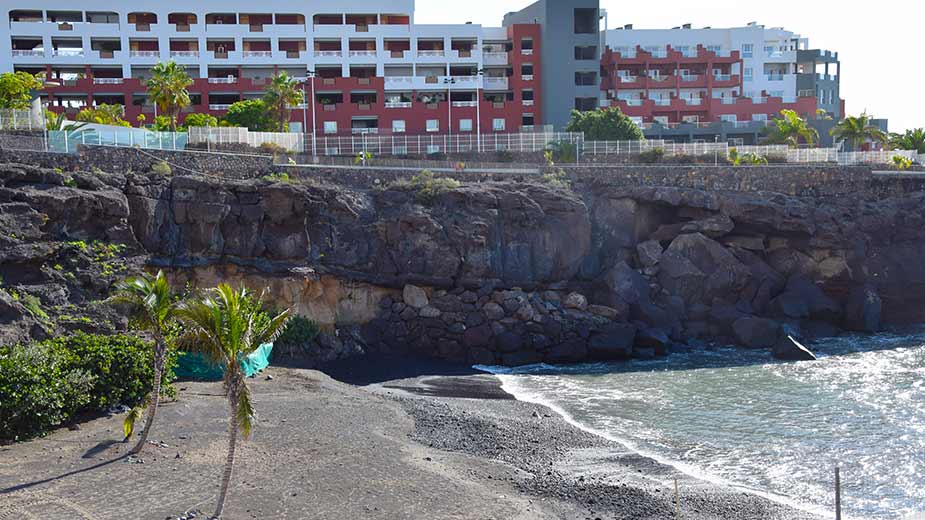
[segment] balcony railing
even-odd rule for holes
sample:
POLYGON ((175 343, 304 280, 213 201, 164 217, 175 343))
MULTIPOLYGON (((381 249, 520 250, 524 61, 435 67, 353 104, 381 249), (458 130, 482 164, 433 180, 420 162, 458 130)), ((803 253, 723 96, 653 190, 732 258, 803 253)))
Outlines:
POLYGON ((534 100, 522 100, 522 105, 526 107, 530 107, 534 106, 535 102, 534 100))
POLYGON ((131 50, 129 53, 130 57, 137 58, 160 58, 160 51, 140 50, 131 50))
POLYGON ((350 57, 377 57, 377 51, 373 50, 352 50, 348 52, 350 57))
POLYGON ((101 85, 105 85, 124 84, 124 79, 122 78, 93 78, 93 84, 101 85))
POLYGON ((534 75, 530 74, 526 75, 522 75, 521 77, 522 81, 533 81, 534 79, 534 75))
POLYGON ((637 81, 639 77, 635 76, 620 76, 620 82, 623 83, 633 83, 637 81))
POLYGON ((351 133, 356 135, 363 134, 378 134, 379 128, 368 128, 364 127, 362 128, 352 128, 351 133))
POLYGON ((657 50, 653 49, 648 51, 652 58, 667 58, 668 54, 667 49, 663 49, 657 50))
POLYGON ((684 98, 685 103, 689 106, 699 106, 703 104, 703 100, 700 98, 684 98))
POLYGON ((188 50, 184 51, 170 51, 170 57, 185 57, 194 58, 199 57, 199 51, 193 51, 188 50))
POLYGON ((12 52, 12 56, 33 57, 43 57, 45 54, 44 50, 30 49, 13 49, 12 52))
POLYGON ((461 108, 468 107, 475 107, 479 104, 478 103, 477 101, 453 101, 452 104, 453 107, 461 108))
POLYGON ((218 111, 219 110, 228 110, 231 106, 231 104, 209 104, 209 109, 218 111))
POLYGON ((313 52, 315 57, 343 57, 343 52, 339 50, 334 51, 336 50, 321 51, 317 50, 313 52))
POLYGON ((483 88, 487 90, 502 90, 507 89, 508 85, 508 78, 504 77, 485 77, 483 83, 483 88))
POLYGON ((211 77, 207 79, 209 84, 233 84, 237 83, 237 77, 211 77))
POLYGON ((694 82, 700 79, 700 76, 696 74, 682 74, 679 76, 682 82, 694 82))
POLYGON ((773 73, 766 75, 768 80, 771 81, 782 81, 783 79, 783 74, 773 73))
POLYGON ((732 97, 722 97, 724 98, 720 98, 721 102, 721 104, 726 105, 732 105, 736 103, 737 99, 738 98, 732 97))
POLYGON ((751 99, 754 104, 765 104, 769 101, 767 97, 752 97, 751 99))
POLYGON ((243 51, 241 55, 245 58, 267 58, 272 57, 272 51, 243 51))
POLYGON ((441 57, 445 56, 445 51, 441 50, 417 50, 417 57, 441 57))
POLYGON ((643 104, 643 100, 638 98, 634 98, 630 99, 626 98, 622 98, 618 100, 624 103, 628 106, 642 106, 643 104))
POLYGON ((729 74, 714 74, 712 78, 716 81, 730 81, 731 79, 731 75, 729 74))
POLYGON ((522 49, 521 52, 522 55, 529 56, 534 54, 534 50, 532 49, 522 49))
POLYGON ((663 98, 658 98, 660 99, 653 99, 655 106, 670 106, 672 100, 663 98))
POLYGON ((411 108, 412 104, 411 102, 385 102, 384 104, 386 109, 398 109, 411 108))
POLYGON ((81 57, 85 55, 83 49, 54 49, 53 55, 63 57, 81 57))
POLYGON ((483 61, 487 64, 495 64, 502 63, 506 64, 508 60, 508 54, 505 52, 483 52, 483 61))

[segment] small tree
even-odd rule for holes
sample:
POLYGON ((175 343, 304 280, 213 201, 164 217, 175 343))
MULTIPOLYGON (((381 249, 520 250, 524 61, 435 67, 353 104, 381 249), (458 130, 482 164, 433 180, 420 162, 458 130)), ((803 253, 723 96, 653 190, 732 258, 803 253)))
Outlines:
POLYGON ((129 127, 131 126, 129 122, 122 119, 124 112, 124 106, 116 104, 100 104, 94 107, 88 107, 79 111, 75 119, 80 122, 129 127))
POLYGON ((299 88, 297 81, 283 72, 273 77, 264 94, 263 100, 266 105, 275 119, 277 124, 277 130, 284 133, 288 128, 288 123, 290 119, 291 106, 300 104, 303 100, 303 92, 299 88))
MULTIPOLYGON (((163 272, 159 271, 155 277, 145 274, 127 279, 116 284, 114 295, 107 301, 126 304, 131 307, 133 327, 151 334, 154 340, 154 380, 152 389, 148 399, 147 416, 144 428, 131 453, 136 454, 142 451, 147 441, 159 404, 161 384, 168 349, 167 336, 168 328, 175 317, 175 306, 171 295, 169 283, 163 272)), ((139 407, 131 410, 125 421, 124 430, 126 441, 133 435, 136 420, 140 417, 143 409, 139 407)))
POLYGON ((144 125, 146 121, 146 116, 143 114, 139 114, 136 118, 136 122, 138 123, 138 127, 140 128, 144 127, 144 125))
POLYGON ((598 110, 583 112, 574 109, 571 114, 571 119, 566 128, 567 132, 583 132, 586 140, 603 141, 632 141, 645 139, 641 128, 636 124, 617 107, 610 107, 598 110))
POLYGON ((0 109, 12 109, 21 110, 29 108, 33 98, 33 91, 44 89, 43 75, 41 73, 35 75, 25 72, 19 71, 17 72, 7 72, 0 74, 0 109))
POLYGON ((848 142, 854 150, 858 150, 864 143, 869 141, 873 142, 886 143, 888 140, 886 133, 876 126, 872 124, 870 116, 865 112, 858 116, 851 116, 847 117, 835 125, 830 132, 831 136, 840 141, 848 142))
POLYGON ((216 117, 209 114, 197 113, 191 113, 184 119, 184 125, 186 128, 197 127, 218 127, 218 120, 216 117))
POLYGON ((45 112, 46 130, 51 131, 67 131, 69 134, 77 131, 86 126, 86 123, 77 123, 68 121, 65 113, 57 114, 48 110, 47 110, 45 112))
POLYGON ((179 317, 187 327, 182 340, 225 368, 224 387, 229 406, 229 445, 220 490, 213 519, 221 518, 234 466, 237 438, 239 431, 246 439, 250 434, 255 418, 255 414, 245 376, 241 366, 241 361, 265 343, 272 341, 281 334, 290 316, 290 311, 286 310, 269 319, 259 308, 262 296, 254 299, 246 289, 236 290, 226 284, 222 284, 210 292, 190 299, 180 304, 178 308, 179 317))
POLYGON ((810 127, 805 119, 801 118, 796 111, 786 109, 781 111, 781 117, 774 119, 772 126, 767 127, 765 142, 767 144, 783 144, 791 147, 795 147, 799 145, 801 141, 811 146, 817 142, 819 137, 818 131, 814 128, 810 127))
POLYGON ((175 132, 177 124, 177 118, 181 110, 192 102, 187 88, 194 83, 183 67, 172 61, 158 63, 152 70, 152 77, 146 83, 148 98, 157 105, 163 114, 170 118, 170 129, 175 132))
POLYGON ((902 134, 895 133, 890 136, 890 145, 893 149, 906 150, 914 150, 920 154, 925 154, 925 129, 920 128, 916 129, 911 129, 902 134))
POLYGON ((233 103, 229 108, 224 117, 224 121, 231 126, 244 127, 256 132, 273 131, 276 127, 270 112, 266 104, 263 100, 246 100, 233 103))

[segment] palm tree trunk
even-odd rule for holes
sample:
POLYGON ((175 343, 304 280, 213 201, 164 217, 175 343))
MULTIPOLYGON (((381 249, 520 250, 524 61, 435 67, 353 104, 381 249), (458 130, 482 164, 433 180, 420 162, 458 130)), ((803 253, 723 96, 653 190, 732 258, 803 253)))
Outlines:
POLYGON ((235 459, 236 442, 238 431, 238 421, 237 417, 238 399, 238 395, 237 390, 233 388, 229 399, 230 403, 229 436, 228 452, 216 508, 215 512, 212 517, 215 520, 220 519, 223 512, 224 505, 232 476, 235 459))
POLYGON ((139 435, 138 441, 129 454, 139 454, 145 446, 154 421, 159 404, 159 400, 164 362, 165 355, 163 341, 160 339, 155 339, 154 375, 153 386, 148 399, 149 403, 146 412, 146 419, 144 429, 139 435))

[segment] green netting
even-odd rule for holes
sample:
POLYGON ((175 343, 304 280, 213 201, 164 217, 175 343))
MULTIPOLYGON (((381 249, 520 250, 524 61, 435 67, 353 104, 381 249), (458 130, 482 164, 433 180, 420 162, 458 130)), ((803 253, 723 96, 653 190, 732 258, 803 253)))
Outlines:
MULTIPOLYGON (((200 353, 186 352, 181 352, 178 359, 178 363, 174 372, 178 378, 183 379, 210 381, 221 380, 224 374, 223 366, 213 364, 200 353)), ((269 364, 273 348, 272 342, 260 346, 254 353, 241 360, 241 367, 248 378, 266 368, 269 364)))

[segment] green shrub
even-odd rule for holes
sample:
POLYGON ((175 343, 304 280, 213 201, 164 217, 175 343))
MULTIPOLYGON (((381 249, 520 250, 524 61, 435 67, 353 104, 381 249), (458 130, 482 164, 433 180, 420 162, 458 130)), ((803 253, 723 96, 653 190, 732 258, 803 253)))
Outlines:
POLYGON ((277 155, 287 154, 288 152, 286 148, 276 143, 272 142, 264 142, 259 145, 258 148, 260 151, 268 154, 277 155))
POLYGON ((275 183, 279 182, 286 183, 290 182, 290 178, 288 173, 282 172, 276 172, 278 173, 269 174, 261 177, 261 180, 268 182, 275 183))
POLYGON ((41 302, 35 295, 25 294, 22 298, 22 302, 27 312, 31 315, 33 319, 42 323, 48 323, 49 317, 42 307, 41 302))
POLYGON ((548 144, 547 151, 551 152, 551 159, 557 163, 575 163, 577 156, 577 150, 575 145, 571 143, 558 141, 553 141, 548 144))
POLYGON ((571 187, 571 182, 566 172, 560 168, 551 168, 544 173, 541 177, 541 182, 556 187, 567 188, 571 187))
POLYGON ((172 169, 169 164, 165 161, 160 161, 151 166, 151 171, 157 174, 162 175, 168 176, 172 174, 172 169))
POLYGON ((892 164, 895 169, 902 171, 912 168, 913 164, 912 160, 904 156, 896 154, 892 158, 892 164))
POLYGON ((195 127, 217 127, 219 123, 217 118, 209 114, 199 113, 189 113, 184 120, 184 125, 186 128, 195 127))
POLYGON ((295 315, 288 323, 283 332, 276 341, 275 344, 292 350, 294 348, 303 348, 316 338, 320 331, 319 325, 306 317, 295 315))
POLYGON ((657 147, 640 153, 638 156, 639 161, 644 164, 653 164, 662 162, 665 156, 665 152, 663 148, 657 147))
MULTIPOLYGON (((151 345, 139 338, 125 335, 104 336, 79 333, 75 335, 23 346, 0 346, 0 439, 23 439, 45 432, 84 413, 98 412, 118 404, 132 406, 142 401, 148 393, 153 380, 153 358, 151 345)), ((176 355, 170 354, 163 389, 169 395, 174 395, 170 383, 176 355)))
POLYGON ((460 186, 459 181, 446 177, 438 178, 429 170, 423 170, 422 172, 411 179, 411 186, 417 190, 417 197, 420 202, 425 203, 430 203, 439 195, 445 192, 453 190, 460 186))

